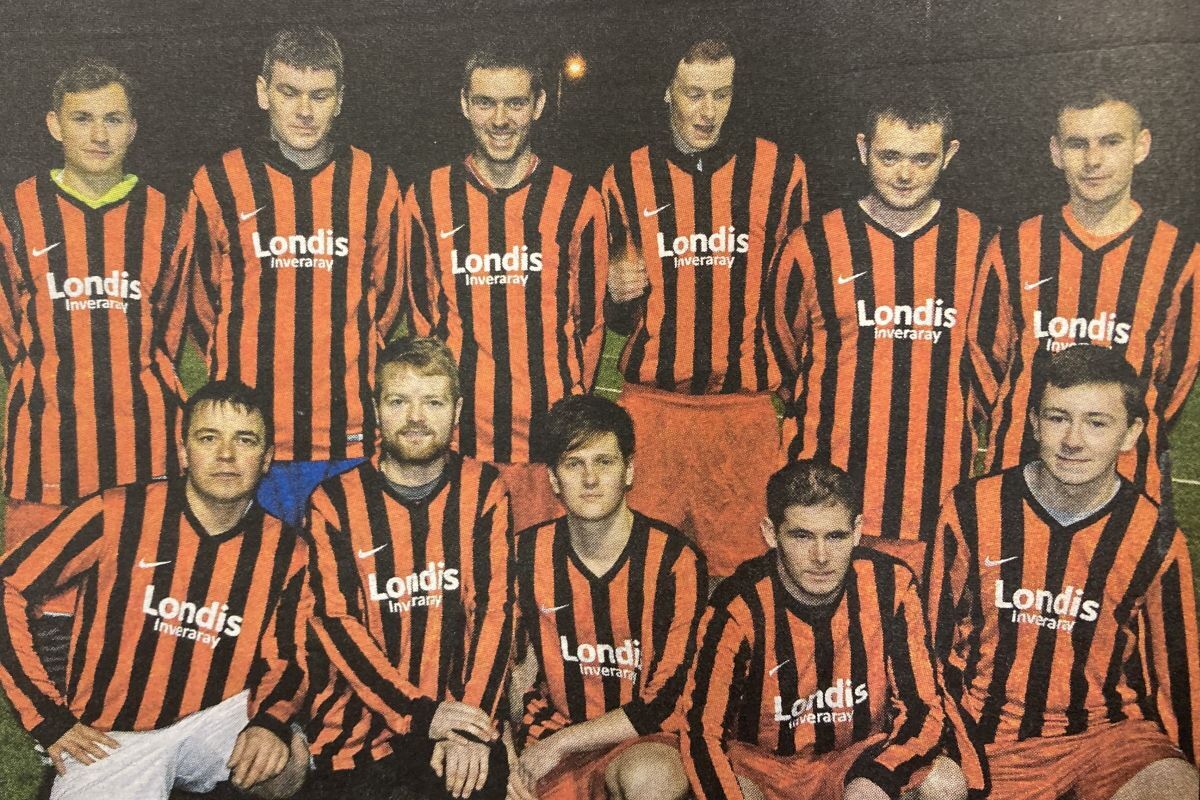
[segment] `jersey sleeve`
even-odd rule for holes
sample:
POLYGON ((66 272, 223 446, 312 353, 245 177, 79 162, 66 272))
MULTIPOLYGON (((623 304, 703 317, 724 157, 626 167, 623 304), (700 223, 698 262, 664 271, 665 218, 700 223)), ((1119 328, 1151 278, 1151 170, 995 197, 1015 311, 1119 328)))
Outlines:
POLYGON ((543 689, 544 677, 540 675, 532 688, 526 691, 523 699, 524 711, 517 733, 523 747, 535 741, 543 739, 569 726, 572 722, 551 703, 543 689))
POLYGON ((928 627, 933 642, 935 655, 944 668, 947 691, 954 697, 961 697, 964 690, 961 677, 953 667, 952 655, 961 643, 969 639, 970 629, 975 622, 976 613, 973 609, 972 593, 978 591, 978 574, 972 570, 972 554, 958 514, 959 490, 954 490, 944 501, 930 546, 927 550, 924 584, 926 590, 928 627))
POLYGON ((809 338, 809 321, 806 311, 802 262, 812 262, 804 232, 800 230, 792 233, 776 254, 769 272, 765 309, 765 326, 768 344, 781 371, 781 386, 786 399, 792 403, 792 413, 798 413, 801 371, 806 355, 811 355, 809 338))
POLYGON ((376 346, 381 348, 388 341, 403 312, 405 274, 408 258, 407 237, 411 234, 404 223, 404 209, 395 173, 388 167, 384 180, 384 187, 377 207, 374 211, 375 219, 370 247, 369 267, 376 296, 375 319, 376 346))
POLYGON ((206 168, 202 168, 195 176, 182 216, 178 239, 172 259, 172 270, 187 278, 186 292, 190 306, 188 327, 201 351, 207 353, 220 308, 220 278, 224 256, 229 246, 228 238, 220 221, 220 211, 206 168))
POLYGON ((976 280, 967 322, 966 355, 963 363, 964 381, 967 392, 968 412, 973 423, 985 425, 989 433, 985 472, 998 467, 1002 455, 996 435, 1004 426, 1002 399, 1008 385, 1007 377, 1017 343, 1017 328, 1001 234, 996 234, 985 251, 976 280))
POLYGON ((783 207, 780 211, 779 226, 775 232, 774 241, 781 245, 790 233, 810 221, 809 185, 805 163, 799 155, 793 155, 788 181, 783 197, 783 207))
POLYGON ((306 568, 306 551, 301 547, 295 547, 289 577, 260 645, 257 669, 261 672, 251 684, 249 724, 267 728, 286 742, 291 738, 290 723, 298 716, 307 698, 308 686, 304 647, 313 609, 313 599, 306 568))
POLYGON ((1200 366, 1200 302, 1196 297, 1197 282, 1200 278, 1200 245, 1195 245, 1173 293, 1168 313, 1169 324, 1165 326, 1155 347, 1157 368, 1153 377, 1154 392, 1151 427, 1147 432, 1151 442, 1156 442, 1159 431, 1153 429, 1160 418, 1166 429, 1160 433, 1165 434, 1174 426, 1195 383, 1200 366))
POLYGON ((573 226, 569 250, 569 266, 572 315, 577 329, 578 345, 582 354, 582 379, 585 391, 590 393, 598 377, 604 338, 608 253, 606 217, 599 193, 593 187, 588 187, 578 217, 573 226))
MULTIPOLYGON (((14 366, 24 355, 19 335, 23 304, 21 297, 23 281, 18 254, 20 247, 20 237, 3 215, 0 215, 0 363, 7 375, 11 375, 14 366)), ((18 224, 14 218, 12 225, 18 224)))
POLYGON ((420 336, 437 336, 444 339, 447 335, 448 302, 436 273, 436 261, 431 240, 415 187, 410 187, 403 200, 401 217, 405 232, 402 237, 406 253, 405 292, 410 311, 413 333, 420 336))
MULTIPOLYGON (((641 250, 640 236, 629 215, 625 197, 617 179, 615 166, 610 166, 603 177, 601 188, 608 258, 621 254, 627 249, 641 250)), ((608 293, 606 285, 602 287, 603 293, 603 309, 605 324, 615 332, 624 336, 630 335, 636 327, 645 295, 618 304, 608 293)))
MULTIPOLYGON (((185 225, 194 225, 196 217, 194 213, 189 216, 190 196, 188 205, 172 206, 167 213, 163 234, 163 272, 152 290, 150 300, 154 321, 154 342, 156 347, 167 355, 171 363, 178 363, 184 339, 189 309, 190 270, 193 263, 193 258, 181 254, 180 247, 185 225)), ((194 240, 194 236, 189 230, 189 235, 194 240)))
POLYGON ((101 495, 93 495, 68 511, 7 555, 0 564, 0 583, 3 593, 0 605, 0 682, 23 725, 43 747, 50 746, 79 721, 69 709, 67 700, 53 683, 35 650, 29 623, 31 607, 71 585, 93 570, 100 557, 103 533, 103 500, 101 495))
POLYGON ((317 511, 312 511, 308 528, 309 544, 309 563, 314 606, 313 629, 330 662, 347 680, 358 697, 396 733, 426 735, 440 699, 424 694, 395 668, 367 628, 365 618, 365 594, 356 567, 350 539, 317 511))
POLYGON ((462 701, 482 709, 495 717, 501 704, 514 637, 514 598, 511 578, 514 556, 508 497, 503 491, 501 481, 495 481, 485 508, 475 527, 473 585, 467 608, 469 627, 466 632, 462 701))

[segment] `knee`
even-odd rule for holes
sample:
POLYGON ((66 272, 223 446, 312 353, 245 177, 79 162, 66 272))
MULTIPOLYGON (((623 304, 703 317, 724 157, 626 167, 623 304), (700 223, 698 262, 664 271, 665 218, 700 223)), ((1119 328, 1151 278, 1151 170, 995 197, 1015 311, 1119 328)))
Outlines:
POLYGON ((746 800, 765 800, 765 796, 759 787, 750 779, 742 776, 737 776, 737 782, 742 793, 746 800))
POLYGON ((1194 766, 1180 758, 1168 758, 1156 761, 1145 767, 1114 795, 1114 800, 1149 800, 1165 797, 1195 797, 1200 794, 1200 774, 1194 766))
POLYGON ((966 800, 968 793, 965 777, 957 763, 944 756, 938 756, 933 763, 932 768, 918 789, 917 794, 919 800, 966 800))
POLYGON ((615 759, 606 772, 606 784, 611 795, 626 800, 679 800, 687 795, 688 784, 677 749, 662 743, 655 742, 636 745, 628 749, 615 759))

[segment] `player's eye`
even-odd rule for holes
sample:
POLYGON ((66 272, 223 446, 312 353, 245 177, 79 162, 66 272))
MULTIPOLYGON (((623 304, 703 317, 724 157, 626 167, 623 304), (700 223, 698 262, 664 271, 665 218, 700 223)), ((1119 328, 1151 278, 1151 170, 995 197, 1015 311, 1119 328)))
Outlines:
POLYGON ((880 154, 880 161, 887 166, 894 166, 899 160, 899 154, 894 152, 888 151, 880 154))
POLYGON ((105 119, 106 123, 111 124, 121 124, 126 120, 122 114, 108 114, 105 119))
POLYGON ((685 93, 685 97, 690 100, 695 101, 701 100, 703 96, 703 92, 696 90, 698 91, 689 91, 685 93))
POLYGON ((732 92, 731 90, 722 90, 715 93, 714 97, 720 101, 724 101, 730 99, 732 92))
POLYGON ((315 102, 323 102, 331 98, 334 94, 330 91, 320 91, 312 93, 312 97, 315 102))
POLYGON ((298 91, 293 87, 284 85, 279 87, 278 91, 285 97, 294 97, 298 95, 298 91))
POLYGON ((932 165, 935 161, 935 157, 930 154, 919 154, 913 159, 916 164, 921 167, 927 167, 932 165))
POLYGON ((481 109, 490 109, 494 107, 495 103, 491 98, 477 97, 471 100, 472 105, 481 109))
POLYGON ((517 110, 522 110, 529 105, 529 100, 526 98, 515 98, 507 101, 507 104, 510 109, 517 110))
POLYGON ((71 120, 77 123, 85 123, 89 121, 91 117, 90 114, 82 113, 79 113, 72 115, 71 120))
POLYGON ((1073 138, 1066 141, 1065 145, 1068 149, 1079 150, 1086 149, 1087 143, 1084 139, 1073 138))
POLYGON ((1119 135, 1113 135, 1102 138, 1102 143, 1106 146, 1110 147, 1119 145, 1123 142, 1123 138, 1119 135))

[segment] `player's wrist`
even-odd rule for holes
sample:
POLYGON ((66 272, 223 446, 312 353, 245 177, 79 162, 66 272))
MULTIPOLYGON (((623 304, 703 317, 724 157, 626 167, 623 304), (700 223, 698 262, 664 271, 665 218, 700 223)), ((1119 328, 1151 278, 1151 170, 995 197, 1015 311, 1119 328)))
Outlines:
POLYGON ((293 738, 294 732, 291 726, 276 719, 265 713, 259 713, 243 728, 243 732, 256 727, 268 731, 275 736, 285 745, 290 746, 293 738))

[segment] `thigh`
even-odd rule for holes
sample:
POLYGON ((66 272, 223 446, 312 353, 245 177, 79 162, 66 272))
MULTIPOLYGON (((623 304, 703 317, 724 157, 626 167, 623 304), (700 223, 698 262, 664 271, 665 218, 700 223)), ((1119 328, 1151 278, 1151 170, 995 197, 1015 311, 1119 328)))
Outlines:
POLYGON ((988 797, 997 800, 1055 800, 1069 791, 1073 782, 1072 767, 1067 757, 1069 744, 1061 741, 1065 736, 1055 739, 1033 739, 1022 742, 987 745, 986 752, 991 778, 991 791, 988 797))
POLYGON ((1088 740, 1077 749, 1087 757, 1082 759, 1074 781, 1077 800, 1108 800, 1123 786, 1147 766, 1163 759, 1185 759, 1184 755, 1155 723, 1142 720, 1131 720, 1108 725, 1080 737, 1088 740))

